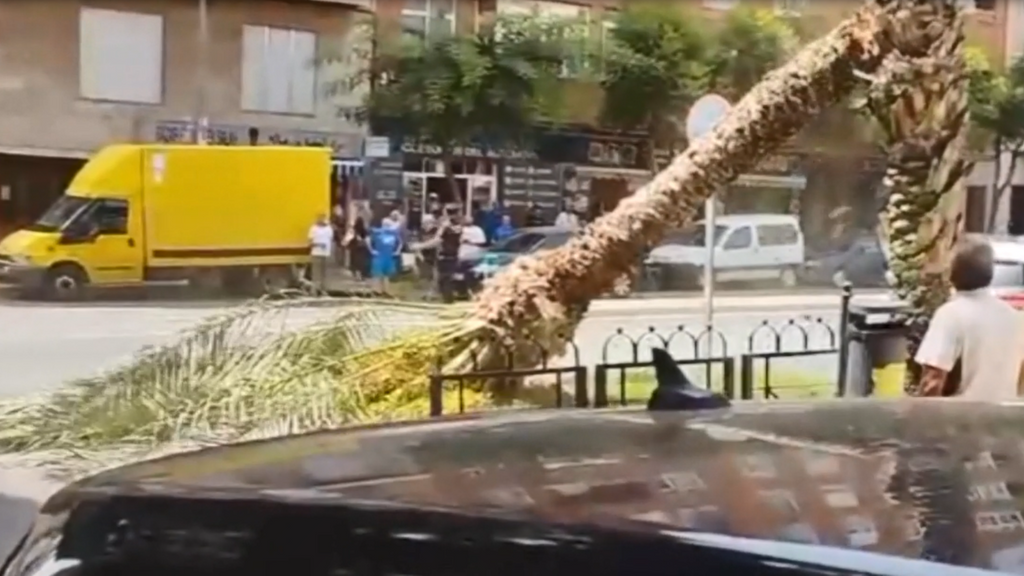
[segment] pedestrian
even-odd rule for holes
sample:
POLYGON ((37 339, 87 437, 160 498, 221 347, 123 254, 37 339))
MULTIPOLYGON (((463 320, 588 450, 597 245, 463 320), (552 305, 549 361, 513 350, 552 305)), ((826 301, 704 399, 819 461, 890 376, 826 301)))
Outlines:
POLYGON ((349 254, 349 269, 353 276, 358 280, 363 280, 370 277, 370 262, 368 245, 369 233, 365 219, 361 216, 357 216, 351 228, 346 237, 345 244, 349 254))
POLYGON ((548 223, 544 210, 535 202, 531 202, 527 209, 525 217, 525 223, 527 227, 539 227, 547 225, 548 223))
POLYGON ((382 292, 386 293, 390 292, 390 281, 398 272, 397 262, 402 250, 402 244, 399 223, 394 221, 390 218, 384 217, 378 227, 372 229, 370 234, 369 247, 371 258, 371 276, 379 281, 382 292))
POLYGON ((555 226, 562 229, 574 232, 578 231, 580 228, 580 222, 578 216, 572 211, 567 201, 563 206, 555 221, 555 226))
POLYGON ((332 210, 331 224, 334 230, 334 243, 332 247, 336 264, 340 266, 346 266, 344 260, 346 252, 343 239, 347 236, 346 231, 346 225, 344 209, 340 203, 336 203, 332 210))
POLYGON ((308 237, 310 253, 310 279, 314 291, 318 294, 326 294, 326 285, 328 266, 334 241, 334 230, 325 214, 320 214, 308 233, 308 237))
POLYGON ((494 242, 500 242, 514 235, 516 231, 512 221, 511 216, 506 214, 502 216, 500 224, 496 228, 494 232, 494 242))
POLYGON ((1017 397, 1019 380, 1024 351, 1020 316, 1012 306, 995 295, 990 288, 994 272, 994 254, 991 245, 979 238, 968 238, 958 246, 950 265, 950 281, 957 292, 936 311, 914 359, 922 368, 919 394, 925 396, 953 395, 972 400, 999 401, 1017 397), (954 374, 959 363, 959 382, 954 374))

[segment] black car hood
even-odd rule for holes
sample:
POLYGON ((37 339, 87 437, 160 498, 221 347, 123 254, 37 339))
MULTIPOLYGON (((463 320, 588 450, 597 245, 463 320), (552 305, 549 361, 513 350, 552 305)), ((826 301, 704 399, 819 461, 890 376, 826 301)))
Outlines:
POLYGON ((775 540, 796 540, 886 553, 913 558, 926 557, 985 568, 997 561, 1024 564, 1024 528, 1015 499, 1024 497, 1024 404, 976 404, 956 400, 846 401, 736 404, 732 409, 697 414, 604 410, 534 411, 416 423, 351 428, 200 451, 111 470, 67 487, 44 505, 47 515, 60 515, 87 501, 98 502, 114 498, 240 500, 327 506, 356 501, 388 503, 415 508, 432 508, 616 528, 641 525, 656 529, 686 529, 775 540))

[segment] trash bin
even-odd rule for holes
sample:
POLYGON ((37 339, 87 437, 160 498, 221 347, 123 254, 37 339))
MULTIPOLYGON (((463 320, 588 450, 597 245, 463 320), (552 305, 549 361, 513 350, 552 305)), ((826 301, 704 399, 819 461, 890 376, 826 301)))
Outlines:
POLYGON ((890 397, 901 396, 905 362, 907 358, 906 341, 906 317, 909 307, 906 303, 892 298, 862 297, 850 300, 846 321, 844 341, 842 345, 846 347, 845 361, 841 361, 840 371, 841 397, 863 397, 867 396, 890 397))

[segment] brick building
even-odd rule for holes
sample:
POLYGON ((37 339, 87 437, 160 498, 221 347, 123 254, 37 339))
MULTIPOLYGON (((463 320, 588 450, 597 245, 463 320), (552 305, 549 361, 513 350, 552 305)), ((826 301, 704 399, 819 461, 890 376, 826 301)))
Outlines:
POLYGON ((358 94, 326 96, 324 85, 347 72, 352 63, 340 58, 314 70, 313 63, 322 55, 345 55, 360 28, 351 26, 371 4, 364 0, 219 0, 206 3, 200 0, 38 0, 0 3, 0 228, 10 228, 38 215, 64 187, 87 154, 108 143, 191 140, 196 118, 206 117, 211 141, 246 142, 254 135, 259 141, 322 143, 334 146, 339 155, 360 155, 363 130, 338 111, 359 104, 358 94), (206 42, 202 40, 201 9, 206 6, 206 42))

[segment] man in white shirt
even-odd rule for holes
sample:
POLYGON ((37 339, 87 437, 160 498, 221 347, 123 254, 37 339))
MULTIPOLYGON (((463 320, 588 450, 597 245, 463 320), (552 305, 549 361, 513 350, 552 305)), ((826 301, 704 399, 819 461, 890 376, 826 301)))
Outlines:
POLYGON ((317 293, 325 293, 327 272, 330 257, 334 240, 334 231, 325 215, 320 215, 309 231, 308 236, 311 260, 310 267, 311 282, 317 293))
POLYGON ((950 279, 957 293, 936 311, 915 358, 922 367, 920 394, 926 396, 941 396, 946 386, 947 378, 959 359, 961 376, 956 395, 966 399, 990 401, 1004 400, 1017 397, 1017 388, 1024 351, 1020 314, 1009 304, 997 297, 989 288, 994 273, 994 256, 992 248, 988 243, 978 239, 967 239, 958 248, 951 263, 950 279))
POLYGON ((471 258, 483 250, 487 242, 486 235, 482 228, 478 225, 469 217, 465 217, 461 235, 461 239, 460 258, 471 258))
POLYGON ((574 232, 580 230, 580 224, 578 216, 566 207, 557 215, 555 222, 556 227, 574 232))

